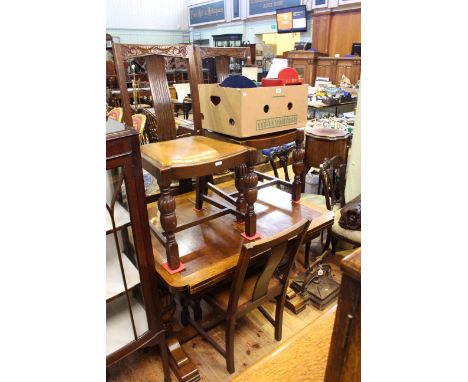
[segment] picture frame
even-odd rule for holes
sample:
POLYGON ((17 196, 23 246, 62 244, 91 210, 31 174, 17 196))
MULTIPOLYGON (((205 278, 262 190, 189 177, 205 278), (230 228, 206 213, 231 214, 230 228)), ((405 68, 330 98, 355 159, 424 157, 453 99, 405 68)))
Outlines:
POLYGON ((312 2, 312 9, 327 8, 328 6, 328 0, 311 0, 312 2))
POLYGON ((262 68, 263 66, 263 60, 257 60, 257 66, 258 68, 262 68))
POLYGON ((188 7, 188 19, 189 27, 207 25, 211 24, 222 23, 226 21, 226 0, 210 0, 202 3, 192 5, 188 7), (221 13, 220 11, 222 10, 222 16, 218 17, 215 16, 211 21, 208 15, 213 12, 208 12, 208 6, 222 6, 222 8, 217 10, 216 14, 221 13), (192 15, 192 11, 198 13, 198 17, 201 21, 194 22, 192 15), (205 19, 206 21, 202 20, 205 19))

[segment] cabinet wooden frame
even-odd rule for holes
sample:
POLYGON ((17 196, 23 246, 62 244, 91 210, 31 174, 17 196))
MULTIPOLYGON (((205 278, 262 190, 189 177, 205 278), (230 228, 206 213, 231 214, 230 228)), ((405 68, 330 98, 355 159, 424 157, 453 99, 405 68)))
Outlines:
POLYGON ((143 297, 148 328, 146 332, 133 341, 106 356, 106 365, 110 366, 140 348, 159 344, 166 381, 170 380, 167 348, 166 344, 165 331, 162 324, 161 307, 154 278, 154 271, 155 267, 151 243, 145 197, 139 145, 139 132, 129 129, 106 134, 106 171, 118 167, 122 168, 129 211, 135 255, 138 265, 141 290, 143 297))

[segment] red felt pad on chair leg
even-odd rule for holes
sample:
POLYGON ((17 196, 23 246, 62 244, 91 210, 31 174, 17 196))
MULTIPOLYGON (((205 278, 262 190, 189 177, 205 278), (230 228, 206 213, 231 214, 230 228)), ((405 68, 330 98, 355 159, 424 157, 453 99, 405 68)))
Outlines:
POLYGON ((168 264, 167 262, 162 264, 163 268, 170 274, 174 274, 180 272, 185 269, 185 266, 181 261, 179 267, 175 269, 171 269, 168 264))
POLYGON ((251 236, 246 236, 248 235, 244 232, 240 234, 242 235, 241 236, 248 240, 253 240, 261 238, 260 234, 257 232, 255 235, 251 236))

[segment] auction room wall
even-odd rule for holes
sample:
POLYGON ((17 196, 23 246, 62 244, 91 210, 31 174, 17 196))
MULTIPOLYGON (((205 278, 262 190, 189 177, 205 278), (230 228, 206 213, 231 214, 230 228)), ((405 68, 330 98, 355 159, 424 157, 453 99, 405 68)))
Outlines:
POLYGON ((187 8, 185 0, 170 0, 170 4, 162 0, 106 0, 106 32, 115 37, 120 37, 120 42, 125 43, 143 43, 167 44, 183 42, 183 34, 188 31, 187 8))
POLYGON ((356 11, 352 11, 333 14, 331 18, 330 25, 329 42, 328 46, 329 48, 328 52, 331 57, 338 53, 341 56, 351 53, 352 43, 361 42, 361 10, 356 11))

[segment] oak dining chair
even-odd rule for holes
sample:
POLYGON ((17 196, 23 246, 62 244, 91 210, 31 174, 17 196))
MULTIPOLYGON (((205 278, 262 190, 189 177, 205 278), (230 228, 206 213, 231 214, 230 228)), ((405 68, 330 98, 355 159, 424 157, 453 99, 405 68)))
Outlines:
POLYGON ((201 336, 209 342, 226 360, 227 369, 229 373, 234 373, 235 369, 234 362, 234 332, 236 321, 256 307, 275 328, 275 339, 280 342, 282 334, 283 313, 291 269, 300 246, 308 229, 311 220, 304 219, 284 231, 270 237, 243 245, 231 284, 202 297, 225 319, 225 350, 214 340, 197 321, 188 316, 188 320, 201 336), (277 300, 274 320, 262 305, 273 299, 277 300), (266 256, 266 261, 252 269, 252 263, 257 263, 262 254, 266 256))

